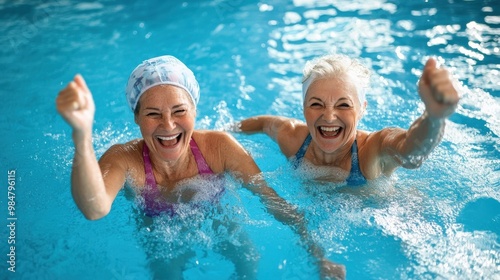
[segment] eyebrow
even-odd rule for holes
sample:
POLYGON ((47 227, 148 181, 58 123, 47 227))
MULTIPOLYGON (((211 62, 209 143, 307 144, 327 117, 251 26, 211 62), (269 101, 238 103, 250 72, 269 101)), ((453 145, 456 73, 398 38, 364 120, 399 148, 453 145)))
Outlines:
MULTIPOLYGON (((183 106, 187 106, 187 103, 180 103, 182 104, 175 105, 171 108, 174 109, 178 109, 178 108, 183 106)), ((160 110, 159 108, 155 107, 146 107, 145 110, 160 110)))
MULTIPOLYGON (((351 101, 352 103, 352 99, 346 97, 342 97, 335 102, 337 102, 346 100, 347 101, 351 101)), ((321 102, 325 102, 323 100, 317 97, 311 97, 308 101, 316 100, 321 102)))

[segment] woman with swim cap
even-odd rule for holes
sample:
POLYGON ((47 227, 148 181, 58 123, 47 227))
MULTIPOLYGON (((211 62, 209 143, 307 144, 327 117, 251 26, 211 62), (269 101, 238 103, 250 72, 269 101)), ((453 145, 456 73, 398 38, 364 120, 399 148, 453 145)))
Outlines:
MULTIPOLYGON (((225 132, 195 130, 196 106, 200 97, 198 84, 191 70, 173 56, 159 56, 145 61, 134 69, 130 76, 126 90, 127 101, 135 117, 135 121, 139 126, 143 138, 126 143, 113 145, 97 160, 92 144, 92 126, 94 118, 95 107, 92 95, 83 78, 79 74, 62 90, 56 100, 57 110, 72 128, 75 151, 71 180, 73 198, 81 211, 87 219, 93 220, 101 218, 108 214, 117 195, 126 182, 135 187, 144 200, 143 211, 148 216, 155 216, 163 214, 175 215, 180 203, 188 203, 194 195, 180 192, 178 187, 186 179, 199 176, 211 180, 216 176, 227 172, 243 182, 245 187, 260 197, 266 208, 277 220, 289 225, 299 234, 320 267, 322 275, 339 275, 343 278, 343 267, 334 264, 323 258, 323 251, 310 239, 302 216, 259 177, 261 172, 251 157, 233 137, 225 132)), ((235 264, 239 277, 255 277, 254 267, 243 261, 235 264)), ((223 184, 212 192, 210 200, 216 203, 223 190, 223 184)), ((244 253, 238 257, 244 258, 244 253)))
POLYGON ((428 59, 418 85, 419 95, 425 106, 425 110, 421 116, 412 123, 408 130, 397 128, 387 128, 374 132, 358 130, 357 126, 366 108, 365 92, 369 84, 370 72, 367 68, 355 60, 343 55, 327 55, 307 63, 304 70, 302 86, 304 122, 290 118, 266 115, 253 117, 241 121, 237 127, 242 131, 248 133, 264 132, 277 142, 282 152, 296 168, 314 167, 314 179, 343 182, 349 185, 360 185, 384 175, 389 177, 397 167, 418 168, 439 143, 444 132, 446 118, 454 112, 459 100, 459 95, 447 70, 439 67, 434 59, 428 59))

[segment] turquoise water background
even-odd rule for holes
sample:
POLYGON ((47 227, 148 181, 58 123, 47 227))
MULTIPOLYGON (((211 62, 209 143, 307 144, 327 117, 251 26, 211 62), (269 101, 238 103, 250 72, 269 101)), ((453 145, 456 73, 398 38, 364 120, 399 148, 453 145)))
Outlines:
MULTIPOLYGON (((65 0, 41 1, 0 1, 0 87, 2 122, 0 174, 4 174, 0 196, 0 274, 2 279, 150 279, 153 273, 147 264, 154 253, 143 248, 151 236, 138 226, 133 199, 124 191, 119 194, 109 215, 100 221, 86 221, 72 201, 69 182, 73 152, 70 130, 55 110, 56 94, 79 72, 85 77, 96 102, 94 144, 99 157, 110 145, 141 137, 125 101, 124 90, 129 73, 143 59, 170 53, 185 62, 197 76, 201 89, 196 128, 221 129, 235 121, 258 114, 275 114, 302 119, 300 81, 304 61, 328 53, 343 53, 360 59, 373 70, 372 90, 367 94, 368 110, 360 125, 361 129, 376 130, 389 126, 407 127, 424 111, 415 87, 427 57, 437 57, 465 86, 457 112, 448 121, 443 141, 419 170, 398 170, 392 179, 354 190, 304 181, 294 175, 274 142, 261 135, 233 134, 254 157, 270 184, 278 193, 305 212, 311 233, 326 250, 329 258, 346 265, 348 279, 500 279, 500 1, 283 1, 116 1, 82 2, 65 0), (8 271, 11 245, 15 245, 16 273, 8 271), (15 182, 15 188, 8 193, 9 182, 15 182), (8 209, 9 201, 15 201, 14 208, 8 209), (15 231, 7 226, 15 220, 15 231)), ((316 279, 317 272, 292 231, 269 216, 255 197, 232 182, 223 204, 229 208, 228 217, 240 223, 250 237, 261 257, 258 279, 316 279)), ((201 248, 195 258, 191 259, 185 272, 185 279, 226 279, 232 272, 232 264, 211 250, 215 241, 228 236, 204 235, 205 220, 197 220, 193 244, 168 221, 158 231, 166 244, 191 245, 201 248)))

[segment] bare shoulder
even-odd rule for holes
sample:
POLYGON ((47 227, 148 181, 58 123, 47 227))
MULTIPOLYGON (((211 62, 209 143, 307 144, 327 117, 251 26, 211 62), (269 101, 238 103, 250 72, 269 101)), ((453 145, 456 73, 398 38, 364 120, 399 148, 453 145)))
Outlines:
POLYGON ((142 164, 142 147, 144 143, 142 139, 137 139, 121 144, 114 144, 103 154, 99 160, 100 165, 106 164, 110 164, 114 166, 118 166, 124 169, 130 169, 131 167, 135 167, 139 164, 142 164))
POLYGON ((361 155, 363 150, 366 150, 366 152, 377 156, 381 156, 385 150, 395 148, 396 144, 402 141, 400 140, 406 136, 406 130, 400 128, 394 127, 389 127, 381 130, 372 132, 362 131, 358 130, 357 142, 361 155))
POLYGON ((390 175, 390 174, 397 164, 395 164, 392 155, 397 145, 405 135, 406 131, 400 128, 390 127, 374 132, 358 131, 357 141, 359 152, 360 168, 367 179, 374 179, 378 177, 382 174, 390 175))
POLYGON ((243 159, 250 156, 244 148, 230 133, 222 131, 196 130, 192 136, 208 164, 215 173, 222 173, 226 168, 227 162, 235 158, 243 159))
POLYGON ((193 133, 193 137, 197 144, 200 148, 217 146, 223 144, 230 144, 234 142, 237 142, 235 138, 229 133, 225 131, 202 130, 197 130, 193 133))
POLYGON ((144 143, 142 139, 137 139, 121 144, 115 144, 110 147, 103 155, 114 157, 115 156, 119 156, 134 155, 139 153, 142 149, 143 143, 144 143))
POLYGON ((305 140, 309 132, 307 125, 303 122, 299 120, 295 119, 288 119, 283 122, 278 132, 278 135, 276 140, 279 145, 281 150, 286 157, 290 157, 296 154, 299 149, 305 140))

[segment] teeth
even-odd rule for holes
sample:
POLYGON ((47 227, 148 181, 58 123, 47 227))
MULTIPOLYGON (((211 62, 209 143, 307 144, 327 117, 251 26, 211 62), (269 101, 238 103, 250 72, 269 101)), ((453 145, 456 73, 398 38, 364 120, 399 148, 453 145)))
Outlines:
POLYGON ((168 137, 158 136, 157 138, 161 140, 166 141, 173 140, 179 136, 179 134, 176 135, 168 137))
POLYGON ((341 128, 339 127, 320 127, 321 130, 329 132, 335 132, 339 130, 341 128))

